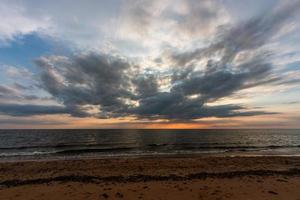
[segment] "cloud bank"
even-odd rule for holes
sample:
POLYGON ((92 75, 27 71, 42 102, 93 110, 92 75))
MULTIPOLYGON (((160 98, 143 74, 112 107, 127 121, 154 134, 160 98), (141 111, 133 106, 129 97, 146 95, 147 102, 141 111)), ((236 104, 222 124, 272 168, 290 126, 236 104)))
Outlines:
MULTIPOLYGON (((39 67, 39 74, 37 78, 37 87, 46 92, 61 105, 46 106, 34 105, 0 104, 0 113, 15 116, 23 116, 47 114, 68 114, 75 117, 116 118, 132 117, 136 119, 180 121, 190 121, 208 117, 226 117, 262 115, 276 113, 256 109, 238 104, 224 104, 216 103, 225 98, 230 97, 246 89, 267 85, 277 85, 298 82, 299 80, 286 80, 274 72, 274 68, 269 58, 274 53, 265 49, 265 45, 280 32, 287 19, 299 10, 300 2, 286 5, 257 17, 238 24, 219 27, 216 32, 214 23, 214 31, 207 31, 214 39, 207 45, 201 48, 175 49, 166 53, 155 59, 161 61, 160 68, 146 69, 143 64, 116 54, 99 53, 95 52, 81 53, 71 56, 44 56, 35 60, 35 64, 39 67)), ((176 26, 190 35, 194 35, 203 30, 210 30, 213 21, 220 17, 220 12, 212 12, 217 5, 213 3, 205 3, 201 7, 194 5, 192 1, 187 1, 186 8, 172 13, 171 18, 176 19, 176 26), (203 10, 202 15, 198 15, 198 10, 203 10), (188 10, 188 15, 184 14, 188 10)), ((145 26, 144 30, 147 31, 147 27, 152 26, 155 21, 147 20, 160 16, 162 12, 149 12, 149 8, 154 8, 155 4, 140 4, 128 8, 132 14, 132 19, 138 20, 137 26, 145 26)), ((14 92, 5 87, 0 85, 0 95, 14 92)))
MULTIPOLYGON (((191 71, 184 77, 177 79, 178 74, 174 72, 170 71, 167 78, 172 79, 169 91, 160 91, 159 84, 162 78, 157 73, 151 74, 140 73, 137 66, 121 58, 105 55, 92 53, 73 57, 42 57, 35 62, 41 68, 40 87, 47 91, 60 102, 65 106, 69 114, 78 117, 86 117, 109 118, 130 116, 139 118, 156 119, 183 120, 188 120, 206 117, 212 117, 249 116, 254 115, 265 114, 265 112, 259 111, 245 111, 245 108, 239 105, 206 106, 207 102, 217 100, 243 88, 247 81, 256 81, 262 77, 266 76, 270 69, 269 65, 265 66, 256 60, 251 63, 244 64, 244 71, 230 72, 219 70, 209 70, 210 66, 203 72, 191 71)), ((166 79, 165 75, 162 79, 166 79)))

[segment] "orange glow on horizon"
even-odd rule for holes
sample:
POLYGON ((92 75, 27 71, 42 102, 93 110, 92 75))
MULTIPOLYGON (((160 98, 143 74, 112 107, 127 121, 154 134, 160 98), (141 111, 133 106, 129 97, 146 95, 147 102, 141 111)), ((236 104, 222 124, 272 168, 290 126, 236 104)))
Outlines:
POLYGON ((172 122, 164 120, 150 121, 142 121, 130 118, 114 119, 79 118, 72 117, 68 115, 58 115, 36 116, 30 118, 20 117, 9 117, 12 122, 22 119, 24 123, 20 124, 2 124, 1 128, 5 129, 8 128, 21 129, 25 128, 32 129, 211 129, 220 128, 220 129, 243 128, 298 128, 298 115, 284 114, 278 115, 265 115, 257 116, 254 118, 250 116, 240 117, 222 118, 210 117, 188 122, 172 122))

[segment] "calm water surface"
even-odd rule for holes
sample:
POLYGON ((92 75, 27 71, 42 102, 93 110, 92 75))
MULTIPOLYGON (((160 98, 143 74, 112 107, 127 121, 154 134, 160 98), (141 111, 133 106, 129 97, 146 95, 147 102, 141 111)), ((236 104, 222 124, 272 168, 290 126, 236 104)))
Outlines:
POLYGON ((0 160, 4 161, 9 160, 36 159, 63 159, 83 157, 130 156, 190 154, 199 154, 208 155, 212 154, 223 155, 243 155, 247 156, 252 155, 287 155, 300 156, 300 130, 259 130, 254 130, 0 130, 0 160))

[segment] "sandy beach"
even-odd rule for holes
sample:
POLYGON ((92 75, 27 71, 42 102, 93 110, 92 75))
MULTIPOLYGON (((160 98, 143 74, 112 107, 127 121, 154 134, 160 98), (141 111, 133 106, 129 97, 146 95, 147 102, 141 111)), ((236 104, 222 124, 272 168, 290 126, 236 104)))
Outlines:
POLYGON ((104 159, 94 159, 59 161, 42 161, 10 162, 0 163, 0 194, 1 200, 33 199, 46 200, 68 199, 72 200, 93 199, 190 199, 270 199, 300 200, 300 158, 296 157, 203 157, 191 156, 189 157, 132 158, 104 159))

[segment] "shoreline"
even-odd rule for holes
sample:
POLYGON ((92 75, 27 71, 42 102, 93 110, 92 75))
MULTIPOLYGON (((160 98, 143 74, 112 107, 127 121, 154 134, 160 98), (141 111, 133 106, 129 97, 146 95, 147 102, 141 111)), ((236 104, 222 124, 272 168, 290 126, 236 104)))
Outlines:
POLYGON ((300 154, 261 154, 241 153, 237 154, 227 153, 194 153, 186 154, 188 153, 178 154, 176 153, 172 154, 164 153, 159 154, 145 154, 141 155, 136 154, 116 155, 110 155, 104 156, 106 155, 97 156, 99 155, 93 156, 73 156, 57 157, 53 156, 45 157, 44 156, 38 157, 27 156, 19 157, 20 156, 12 157, 0 157, 0 165, 4 163, 9 163, 32 162, 40 162, 63 161, 69 161, 90 160, 103 160, 126 159, 140 159, 163 158, 199 158, 204 157, 202 158, 208 157, 231 158, 248 158, 263 157, 267 158, 278 157, 288 157, 286 158, 292 157, 296 158, 300 157, 300 154))
POLYGON ((97 159, 89 159, 67 160, 11 162, 0 163, 0 195, 6 199, 41 199, 45 200, 64 199, 121 199, 146 199, 181 199, 185 197, 189 199, 243 199, 247 198, 260 199, 297 199, 300 195, 299 186, 300 188, 300 157, 284 157, 278 156, 250 157, 188 156, 182 157, 152 157, 97 159))

